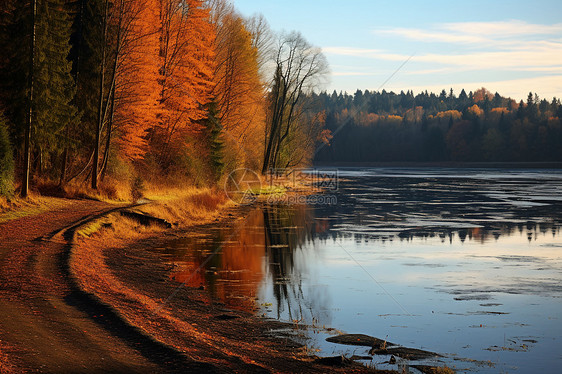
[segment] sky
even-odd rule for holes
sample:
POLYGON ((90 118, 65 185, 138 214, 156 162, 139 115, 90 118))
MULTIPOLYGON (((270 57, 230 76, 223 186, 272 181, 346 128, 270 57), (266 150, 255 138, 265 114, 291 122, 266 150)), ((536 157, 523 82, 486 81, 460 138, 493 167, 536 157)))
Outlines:
POLYGON ((330 77, 323 90, 353 93, 358 89, 395 91, 412 90, 416 93, 426 90, 437 93, 452 88, 456 95, 464 88, 467 93, 481 87, 517 100, 525 99, 530 91, 550 100, 554 97, 562 98, 562 8, 558 0, 515 0, 427 1, 337 0, 233 0, 235 7, 245 16, 262 13, 274 31, 299 31, 313 45, 321 47, 330 65, 330 77))

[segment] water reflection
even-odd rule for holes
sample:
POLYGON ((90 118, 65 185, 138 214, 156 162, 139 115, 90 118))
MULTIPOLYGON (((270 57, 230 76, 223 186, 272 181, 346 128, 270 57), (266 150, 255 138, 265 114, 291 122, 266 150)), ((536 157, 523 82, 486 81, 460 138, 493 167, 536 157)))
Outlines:
POLYGON ((451 243, 458 239, 462 244, 466 241, 473 241, 485 244, 491 241, 497 241, 501 238, 506 238, 511 236, 524 234, 529 242, 536 240, 539 235, 543 235, 550 234, 554 238, 560 235, 560 228, 559 223, 528 223, 523 225, 507 224, 497 224, 493 226, 485 227, 475 227, 463 229, 439 228, 441 227, 427 228, 402 229, 402 231, 390 232, 391 227, 380 229, 381 233, 365 233, 357 232, 356 228, 341 229, 341 226, 327 233, 334 240, 342 238, 351 238, 357 242, 379 241, 383 243, 387 241, 399 240, 400 241, 412 242, 416 240, 439 238, 442 243, 451 243))
MULTIPOLYGON (((562 240, 560 233, 562 218, 562 173, 492 173, 463 171, 447 172, 393 172, 371 170, 342 173, 336 206, 262 206, 252 211, 240 226, 230 229, 216 229, 202 236, 176 240, 169 245, 176 268, 173 278, 194 287, 204 286, 212 297, 233 307, 251 311, 258 309, 272 317, 334 327, 348 332, 369 334, 412 346, 498 363, 490 372, 506 370, 515 365, 528 371, 539 366, 547 372, 558 364, 554 350, 559 349, 562 326, 557 319, 562 309, 562 240), (493 346, 504 347, 506 338, 518 341, 537 341, 529 350, 513 356, 510 350, 487 350, 493 346), (404 314, 397 302, 410 312, 404 314), (539 363, 530 356, 541 357, 539 363)), ((320 337, 315 342, 326 355, 342 353, 320 337)))
POLYGON ((265 308, 279 318, 329 323, 329 300, 320 286, 303 292, 303 279, 313 277, 309 264, 320 259, 327 241, 360 244, 412 243, 437 240, 445 244, 472 242, 487 245, 500 242, 509 244, 512 236, 514 245, 519 245, 524 236, 529 243, 547 235, 559 237, 562 214, 561 203, 555 194, 548 203, 545 196, 534 193, 528 196, 543 203, 528 205, 522 196, 532 191, 531 185, 540 191, 558 191, 562 183, 562 178, 546 183, 543 179, 529 180, 520 177, 510 183, 502 179, 465 177, 443 178, 429 176, 393 174, 379 177, 359 176, 341 182, 337 206, 263 205, 250 212, 239 226, 229 229, 213 229, 204 236, 183 238, 170 242, 169 249, 178 268, 172 275, 173 279, 193 287, 204 287, 212 297, 234 307, 252 311, 260 306, 256 300, 260 294, 275 299, 269 300, 265 308))
POLYGON ((263 206, 251 211, 242 224, 230 230, 214 230, 206 237, 177 239, 169 244, 173 263, 179 267, 171 276, 175 281, 185 283, 189 286, 206 288, 212 297, 225 303, 229 306, 251 311, 256 309, 256 298, 262 284, 267 283, 272 289, 278 314, 286 312, 297 321, 303 313, 304 297, 302 290, 302 281, 305 264, 302 260, 309 255, 302 253, 313 247, 303 245, 312 241, 314 235, 326 229, 326 224, 312 219, 312 210, 305 206, 263 206))

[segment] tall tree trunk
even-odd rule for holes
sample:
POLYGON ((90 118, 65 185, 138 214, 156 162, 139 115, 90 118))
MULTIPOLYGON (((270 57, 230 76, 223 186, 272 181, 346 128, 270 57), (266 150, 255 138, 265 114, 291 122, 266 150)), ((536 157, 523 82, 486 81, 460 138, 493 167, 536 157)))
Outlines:
POLYGON ((115 85, 112 88, 110 99, 111 97, 111 104, 108 123, 107 132, 106 145, 102 164, 101 173, 101 179, 103 182, 106 172, 107 168, 107 164, 109 159, 110 148, 111 144, 112 128, 114 116, 115 91, 115 85))
POLYGON ((104 118, 103 104, 104 98, 105 64, 106 42, 107 27, 108 7, 108 0, 106 0, 104 6, 102 44, 102 53, 100 65, 99 95, 98 105, 97 126, 95 137, 94 154, 92 172, 91 188, 95 190, 98 188, 98 170, 99 162, 100 140, 102 126, 104 118))
POLYGON ((60 173, 59 186, 63 186, 65 183, 67 172, 68 151, 68 144, 64 149, 62 157, 61 169, 60 173))
POLYGON ((35 53, 36 20, 37 0, 33 0, 32 5, 32 30, 30 42, 31 51, 28 82, 28 106, 29 104, 28 116, 25 130, 24 151, 24 173, 21 192, 21 197, 26 198, 28 195, 29 188, 30 170, 31 135, 31 130, 33 118, 33 99, 34 75, 35 53))

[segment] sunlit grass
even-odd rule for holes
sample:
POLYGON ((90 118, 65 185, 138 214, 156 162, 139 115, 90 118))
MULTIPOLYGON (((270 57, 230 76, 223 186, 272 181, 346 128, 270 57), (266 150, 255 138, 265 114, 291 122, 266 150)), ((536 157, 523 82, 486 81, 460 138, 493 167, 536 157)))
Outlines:
POLYGON ((66 203, 65 200, 58 198, 43 197, 35 194, 31 194, 27 199, 23 199, 16 197, 10 199, 0 196, 0 223, 29 216, 40 214, 50 210, 64 207, 66 203))
POLYGON ((84 237, 88 237, 98 232, 103 228, 113 227, 113 220, 108 217, 104 217, 104 218, 93 221, 87 224, 80 227, 76 232, 76 234, 84 237))
POLYGON ((64 187, 62 192, 65 197, 72 198, 84 198, 102 201, 110 203, 119 203, 132 201, 132 194, 131 183, 125 179, 125 180, 108 177, 102 183, 101 181, 97 190, 91 189, 89 183, 72 183, 65 186, 64 187))
POLYGON ((198 188, 192 187, 183 190, 177 189, 163 191, 153 190, 148 190, 145 196, 147 199, 152 200, 152 203, 139 207, 142 212, 172 222, 177 223, 181 226, 187 225, 199 222, 211 221, 219 216, 220 211, 234 204, 229 201, 223 191, 209 188, 198 188))
POLYGON ((267 185, 269 186, 262 186, 258 188, 250 189, 248 192, 252 194, 257 196, 262 195, 269 195, 267 196, 276 195, 282 195, 286 193, 287 189, 283 186, 271 185, 267 185))

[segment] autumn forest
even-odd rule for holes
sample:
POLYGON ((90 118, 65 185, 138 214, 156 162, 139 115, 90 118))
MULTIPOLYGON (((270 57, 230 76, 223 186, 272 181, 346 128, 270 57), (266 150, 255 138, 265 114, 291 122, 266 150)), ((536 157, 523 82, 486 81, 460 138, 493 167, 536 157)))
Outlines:
POLYGON ((326 58, 297 32, 273 33, 262 16, 244 19, 227 0, 94 0, 17 1, 4 0, 1 9, 0 101, 2 112, 0 123, 0 193, 10 195, 19 190, 25 196, 29 188, 63 188, 70 183, 88 185, 95 190, 128 183, 140 185, 146 181, 171 184, 185 181, 199 185, 211 185, 219 181, 226 171, 242 167, 265 171, 275 165, 295 165, 308 163, 323 127, 323 116, 306 109, 307 95, 321 84, 328 70, 326 58))
POLYGON ((0 18, 0 110, 0 194, 10 196, 20 192, 25 197, 29 188, 60 189, 72 183, 110 192, 117 186, 140 186, 146 181, 155 183, 213 185, 234 169, 247 168, 265 173, 270 169, 304 166, 312 162, 407 161, 562 161, 559 142, 562 136, 560 100, 545 100, 530 92, 527 102, 518 102, 482 88, 473 93, 445 91, 438 95, 431 93, 358 91, 354 94, 321 92, 330 72, 325 56, 298 32, 272 32, 264 16, 242 17, 228 0, 24 0, 2 0, 0 18))

